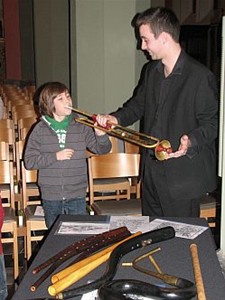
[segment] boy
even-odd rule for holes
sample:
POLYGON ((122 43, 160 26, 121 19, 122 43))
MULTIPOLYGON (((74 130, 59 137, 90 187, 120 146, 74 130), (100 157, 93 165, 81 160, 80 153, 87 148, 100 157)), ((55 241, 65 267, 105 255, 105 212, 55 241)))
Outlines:
POLYGON ((67 107, 72 107, 72 101, 68 89, 64 84, 57 82, 50 82, 43 85, 39 98, 39 107, 42 117, 39 123, 37 123, 30 135, 25 149, 24 158, 25 165, 27 169, 38 169, 39 173, 38 184, 39 184, 42 197, 42 201, 45 217, 46 225, 49 229, 59 214, 86 214, 86 200, 87 178, 86 151, 87 147, 91 152, 98 154, 104 154, 109 152, 111 148, 111 143, 106 133, 79 123, 73 119, 78 116, 67 107))

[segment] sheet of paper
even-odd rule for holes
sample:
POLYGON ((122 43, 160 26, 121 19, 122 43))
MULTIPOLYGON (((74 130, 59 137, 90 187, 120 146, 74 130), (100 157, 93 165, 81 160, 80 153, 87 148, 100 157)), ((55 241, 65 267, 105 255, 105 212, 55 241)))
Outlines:
POLYGON ((147 216, 111 216, 110 219, 110 230, 116 228, 124 226, 126 226, 131 233, 136 233, 134 232, 140 231, 143 233, 149 231, 150 229, 149 217, 147 216))
POLYGON ((80 234, 84 235, 86 234, 90 235, 99 234, 109 230, 109 223, 107 222, 102 223, 76 222, 61 222, 56 232, 56 234, 72 234, 70 235, 76 234, 80 234))
POLYGON ((34 213, 35 216, 43 216, 44 218, 44 211, 42 206, 37 206, 34 213))
POLYGON ((88 293, 87 293, 82 296, 81 300, 97 300, 99 299, 98 295, 98 291, 96 290, 93 291, 88 293))
POLYGON ((194 239, 206 230, 208 229, 208 227, 193 225, 188 224, 184 223, 177 222, 164 220, 160 219, 156 219, 151 222, 150 223, 150 230, 153 230, 161 228, 168 226, 172 226, 174 228, 175 232, 175 236, 180 238, 189 239, 194 239))

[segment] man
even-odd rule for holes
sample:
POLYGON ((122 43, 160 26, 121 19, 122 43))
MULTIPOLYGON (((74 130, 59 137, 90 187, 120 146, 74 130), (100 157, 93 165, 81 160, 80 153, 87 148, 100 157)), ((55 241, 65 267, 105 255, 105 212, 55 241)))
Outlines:
POLYGON ((208 192, 213 191, 216 187, 216 158, 215 141, 217 137, 218 121, 218 98, 217 84, 214 76, 211 71, 187 55, 181 48, 179 41, 180 27, 179 22, 175 14, 167 8, 151 8, 137 15, 135 25, 141 40, 141 49, 148 52, 152 59, 146 67, 143 79, 136 89, 131 99, 124 103, 123 107, 111 115, 98 115, 97 120, 100 125, 105 126, 107 122, 128 126, 139 120, 143 119, 143 132, 149 135, 154 136, 162 140, 169 140, 173 150, 172 154, 166 153, 166 159, 162 161, 157 161, 152 150, 144 149, 142 160, 142 179, 143 183, 142 198, 142 205, 143 215, 153 216, 198 217, 200 213, 200 199, 208 192))

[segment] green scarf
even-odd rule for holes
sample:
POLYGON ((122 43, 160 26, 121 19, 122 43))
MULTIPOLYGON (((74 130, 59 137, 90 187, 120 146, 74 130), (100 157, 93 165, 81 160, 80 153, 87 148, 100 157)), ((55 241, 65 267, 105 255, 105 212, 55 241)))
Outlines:
POLYGON ((51 128, 55 131, 58 137, 59 145, 61 149, 64 149, 65 147, 66 135, 69 124, 72 118, 72 116, 67 116, 60 122, 46 115, 44 117, 49 124, 51 128))

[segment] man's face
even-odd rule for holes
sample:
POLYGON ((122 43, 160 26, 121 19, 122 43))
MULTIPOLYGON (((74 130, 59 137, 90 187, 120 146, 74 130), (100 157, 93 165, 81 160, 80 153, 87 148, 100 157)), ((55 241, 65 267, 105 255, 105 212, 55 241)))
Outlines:
POLYGON ((150 25, 141 25, 139 29, 139 32, 141 40, 141 49, 148 52, 151 57, 153 60, 157 60, 162 58, 161 56, 162 42, 160 36, 156 38, 155 37, 151 30, 151 29, 150 25))

